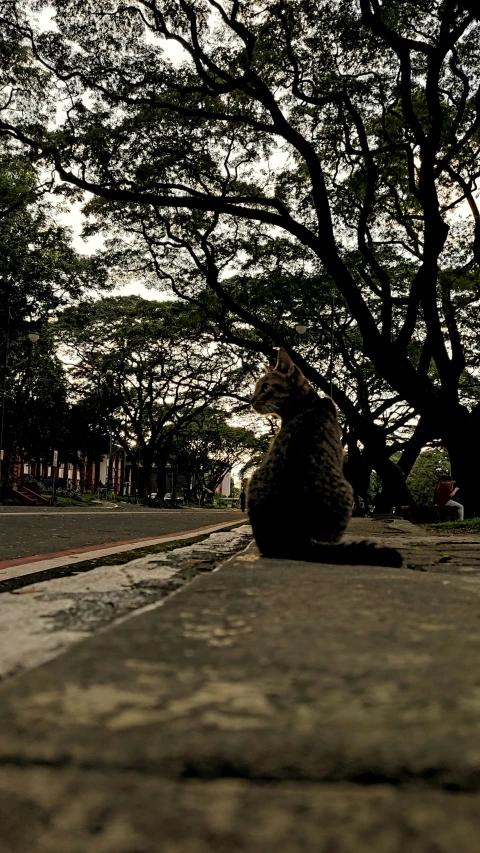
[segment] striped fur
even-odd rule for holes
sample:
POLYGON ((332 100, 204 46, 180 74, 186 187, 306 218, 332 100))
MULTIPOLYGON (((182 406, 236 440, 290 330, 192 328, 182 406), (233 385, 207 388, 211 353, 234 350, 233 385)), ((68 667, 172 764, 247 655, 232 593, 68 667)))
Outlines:
POLYGON ((247 507, 256 542, 264 556, 334 563, 356 563, 390 565, 401 565, 401 559, 398 552, 363 542, 333 546, 326 543, 338 543, 350 520, 353 496, 351 487, 343 475, 343 452, 335 408, 330 398, 320 398, 308 381, 284 350, 279 350, 277 365, 273 368, 267 367, 266 373, 257 381, 251 403, 254 410, 264 415, 275 414, 281 418, 281 426, 264 461, 251 478, 248 490, 247 507))

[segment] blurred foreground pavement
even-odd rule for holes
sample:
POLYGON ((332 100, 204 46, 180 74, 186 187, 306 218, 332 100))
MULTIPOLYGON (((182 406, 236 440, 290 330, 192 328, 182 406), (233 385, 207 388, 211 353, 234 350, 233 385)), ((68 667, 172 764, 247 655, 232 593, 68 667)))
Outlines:
POLYGON ((410 568, 346 567, 261 559, 252 546, 216 571, 199 577, 165 602, 71 648, 67 653, 11 681, 0 690, 0 853, 317 853, 478 853, 480 846, 480 550, 475 538, 428 534, 400 521, 391 526, 366 520, 353 523, 352 533, 399 545, 410 568))

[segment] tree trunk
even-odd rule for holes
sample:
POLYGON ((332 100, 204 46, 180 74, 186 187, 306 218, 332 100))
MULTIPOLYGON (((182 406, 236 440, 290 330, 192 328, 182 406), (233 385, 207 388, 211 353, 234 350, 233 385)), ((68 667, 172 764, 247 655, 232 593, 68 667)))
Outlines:
POLYGON ((382 481, 382 490, 376 503, 376 511, 384 513, 389 513, 393 507, 398 515, 402 515, 402 507, 414 505, 414 501, 410 491, 407 487, 403 473, 399 466, 391 460, 383 458, 380 454, 376 455, 375 460, 371 460, 370 449, 365 448, 365 455, 367 459, 371 461, 372 467, 376 472, 382 481))
POLYGON ((402 455, 398 463, 399 468, 401 469, 405 478, 409 475, 422 449, 428 441, 438 437, 438 431, 433 429, 433 424, 428 423, 423 416, 418 422, 413 433, 403 449, 402 455))
POLYGON ((142 456, 142 467, 138 469, 138 497, 149 497, 152 491, 152 472, 153 454, 151 448, 144 446, 142 456))
POLYGON ((464 410, 459 417, 454 416, 450 418, 448 431, 442 435, 442 441, 449 455, 452 475, 459 490, 453 499, 464 505, 466 518, 480 517, 480 451, 478 439, 478 431, 471 415, 464 410))
POLYGON ((368 507, 368 494, 372 469, 366 459, 365 454, 360 451, 355 433, 350 429, 347 438, 348 458, 344 466, 344 473, 346 478, 353 487, 354 495, 362 498, 366 507, 368 507))
POLYGON ((157 497, 159 500, 163 500, 165 494, 168 490, 166 487, 166 468, 167 458, 166 454, 157 451, 155 459, 157 470, 157 497))
POLYGON ((106 485, 109 491, 113 490, 113 467, 114 463, 113 454, 110 450, 108 458, 107 473, 107 481, 106 485))
POLYGON ((188 467, 185 471, 185 503, 191 503, 193 498, 192 487, 192 476, 191 472, 188 467))
POLYGON ((73 463, 78 465, 78 485, 82 493, 85 489, 85 482, 86 470, 85 457, 77 453, 76 461, 73 463))
MULTIPOLYGON (((406 484, 404 475, 399 466, 390 460, 390 451, 386 443, 386 436, 385 431, 373 423, 367 424, 365 418, 362 427, 362 434, 358 435, 353 428, 356 443, 357 437, 364 446, 361 462, 361 471, 357 462, 355 450, 353 452, 355 489, 358 483, 364 490, 365 486, 365 479, 367 471, 375 470, 382 482, 381 503, 381 511, 387 513, 394 507, 397 513, 401 514, 402 506, 409 506, 414 503, 413 498, 406 484)), ((349 423, 349 430, 353 429, 349 423)))

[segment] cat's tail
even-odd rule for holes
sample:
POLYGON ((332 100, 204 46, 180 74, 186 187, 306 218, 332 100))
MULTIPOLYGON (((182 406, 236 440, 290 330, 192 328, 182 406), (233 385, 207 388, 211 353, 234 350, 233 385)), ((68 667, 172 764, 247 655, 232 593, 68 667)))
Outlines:
POLYGON ((377 545, 367 541, 334 544, 317 542, 312 540, 308 543, 300 543, 295 550, 295 557, 292 553, 291 558, 311 562, 340 564, 375 565, 381 566, 398 567, 402 566, 402 558, 399 552, 392 548, 377 545))

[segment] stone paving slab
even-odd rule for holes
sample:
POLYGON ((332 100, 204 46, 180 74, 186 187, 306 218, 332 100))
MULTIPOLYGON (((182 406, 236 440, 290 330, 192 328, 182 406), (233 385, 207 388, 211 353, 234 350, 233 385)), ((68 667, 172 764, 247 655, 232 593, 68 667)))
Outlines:
POLYGON ((372 519, 353 519, 350 530, 344 539, 351 540, 366 537, 398 549, 401 553, 406 566, 412 570, 433 572, 445 574, 466 574, 473 575, 480 574, 480 536, 466 532, 462 534, 445 531, 434 531, 416 526, 405 520, 390 522, 377 521, 372 519))
POLYGON ((292 782, 253 784, 240 779, 170 781, 133 772, 104 771, 39 768, 0 768, 0 819, 2 827, 0 853, 162 853, 478 853, 478 815, 480 811, 480 796, 431 791, 404 790, 382 785, 364 788, 350 784, 328 785, 292 782))
MULTIPOLYGON (((478 853, 480 832, 480 581, 448 566, 449 574, 363 566, 334 566, 262 559, 252 547, 212 573, 197 578, 158 610, 152 610, 79 644, 54 661, 8 683, 0 691, 0 805, 5 815, 0 853, 157 853, 229 853, 262 851, 284 853, 478 853)), ((415 532, 404 528, 401 549, 416 548, 415 532)))
POLYGON ((161 611, 151 611, 90 640, 6 687, 0 695, 0 759, 136 768, 179 778, 190 775, 211 778, 224 774, 259 779, 410 781, 468 789, 480 788, 480 585, 473 588, 460 579, 396 569, 321 566, 311 564, 264 560, 251 551, 232 560, 219 571, 196 580, 167 603, 161 611))

